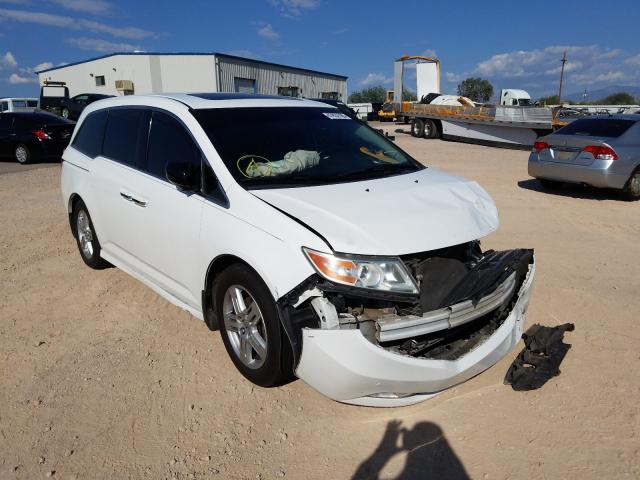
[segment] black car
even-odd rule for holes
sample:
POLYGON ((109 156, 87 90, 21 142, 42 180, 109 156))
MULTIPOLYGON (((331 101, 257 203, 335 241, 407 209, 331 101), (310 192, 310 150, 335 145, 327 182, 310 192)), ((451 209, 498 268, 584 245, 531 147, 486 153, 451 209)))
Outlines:
POLYGON ((65 118, 77 120, 86 106, 98 100, 114 97, 112 95, 98 94, 80 94, 68 99, 61 110, 61 115, 65 118))
POLYGON ((34 112, 6 112, 0 114, 0 157, 7 158, 15 158, 20 164, 26 164, 38 159, 59 158, 69 142, 76 123, 50 113, 41 111, 34 112))

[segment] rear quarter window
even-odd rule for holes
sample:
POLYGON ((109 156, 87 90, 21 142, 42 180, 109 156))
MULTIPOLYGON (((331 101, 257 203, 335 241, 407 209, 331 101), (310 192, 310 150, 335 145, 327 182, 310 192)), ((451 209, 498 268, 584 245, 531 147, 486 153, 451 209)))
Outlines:
POLYGON ((103 139, 104 132, 108 114, 107 109, 89 114, 82 124, 78 133, 74 139, 72 146, 76 149, 89 157, 94 158, 100 154, 102 149, 103 139))
POLYGON ((579 119, 557 130, 555 134, 564 135, 587 136, 594 137, 602 137, 615 138, 620 136, 626 132, 637 121, 629 119, 599 118, 592 118, 588 119, 579 119))

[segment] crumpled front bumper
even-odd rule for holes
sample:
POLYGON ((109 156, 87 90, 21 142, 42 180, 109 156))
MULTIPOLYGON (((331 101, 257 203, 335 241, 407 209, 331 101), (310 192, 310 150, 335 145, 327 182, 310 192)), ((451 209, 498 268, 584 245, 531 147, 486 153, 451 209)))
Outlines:
POLYGON ((501 326, 490 336, 470 352, 455 360, 420 359, 391 352, 368 341, 358 329, 342 330, 304 329, 302 352, 296 375, 321 393, 337 401, 367 406, 392 407, 415 404, 455 385, 462 383, 492 366, 509 353, 521 338, 535 271, 535 263, 532 263, 518 293, 518 298, 513 308, 501 326))

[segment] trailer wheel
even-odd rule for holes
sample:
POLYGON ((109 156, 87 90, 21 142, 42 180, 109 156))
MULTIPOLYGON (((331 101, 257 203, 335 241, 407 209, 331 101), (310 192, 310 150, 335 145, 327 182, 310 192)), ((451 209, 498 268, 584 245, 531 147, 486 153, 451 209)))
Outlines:
POLYGON ((437 138, 438 133, 437 128, 435 122, 432 121, 434 120, 426 119, 424 122, 424 137, 428 139, 432 139, 437 138))
POLYGON ((422 120, 420 119, 414 119, 411 125, 411 135, 414 137, 418 138, 422 138, 424 135, 424 124, 422 120))

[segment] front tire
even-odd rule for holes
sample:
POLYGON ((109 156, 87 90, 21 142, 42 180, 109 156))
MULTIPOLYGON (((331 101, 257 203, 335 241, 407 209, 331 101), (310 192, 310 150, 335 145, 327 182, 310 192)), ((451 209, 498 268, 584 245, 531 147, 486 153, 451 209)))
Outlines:
POLYGON ((213 288, 214 307, 220 322, 220 329, 223 342, 232 361, 241 374, 254 384, 264 387, 271 387, 283 384, 292 379, 293 365, 293 358, 290 353, 291 347, 282 329, 274 300, 266 285, 252 269, 243 264, 238 263, 230 266, 219 274, 213 288))
POLYGON ((15 145, 14 154, 15 158, 17 162, 23 165, 29 164, 32 158, 31 153, 29 149, 26 145, 22 144, 15 145))
POLYGON ((111 265, 100 257, 101 247, 90 216, 86 207, 83 201, 79 200, 74 207, 72 217, 72 229, 82 258, 85 264, 91 268, 97 270, 107 268, 111 265))
POLYGON ((623 190, 623 194, 626 199, 634 201, 640 199, 640 167, 632 173, 623 190))

